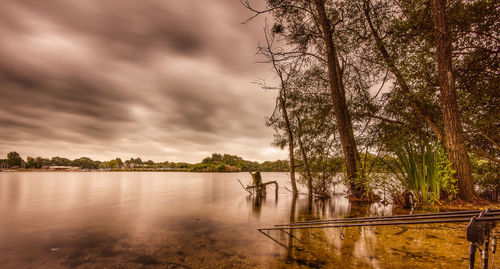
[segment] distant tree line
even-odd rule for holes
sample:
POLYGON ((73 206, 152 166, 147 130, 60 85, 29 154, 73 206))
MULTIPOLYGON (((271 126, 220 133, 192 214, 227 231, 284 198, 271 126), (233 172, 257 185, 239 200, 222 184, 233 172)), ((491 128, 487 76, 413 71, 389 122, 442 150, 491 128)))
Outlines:
MULTIPOLYGON (((155 162, 151 160, 145 161, 138 157, 123 161, 119 158, 112 159, 108 161, 103 161, 93 160, 87 157, 82 157, 77 159, 71 160, 67 158, 59 157, 44 158, 27 156, 25 161, 18 152, 12 151, 7 154, 6 159, 0 159, 0 168, 14 168, 37 169, 48 168, 51 166, 60 166, 77 167, 81 169, 88 169, 92 170, 101 169, 127 169, 131 170, 152 169, 161 169, 182 170, 196 172, 248 172, 252 171, 271 172, 289 172, 289 165, 288 160, 282 160, 258 162, 246 160, 239 156, 235 155, 214 153, 209 157, 204 158, 201 163, 173 162, 166 161, 162 162, 155 162)), ((311 169, 314 172, 320 172, 326 169, 330 171, 343 172, 343 157, 335 157, 319 161, 313 162, 311 169)), ((384 158, 385 162, 376 156, 368 153, 368 155, 362 155, 369 169, 375 172, 388 172, 386 164, 394 162, 394 158, 387 156, 384 158)), ((299 166, 295 169, 299 172, 304 172, 304 166, 299 166)))
POLYGON ((284 172, 288 171, 288 162, 285 160, 258 162, 245 160, 241 157, 235 155, 214 153, 211 157, 204 158, 201 163, 173 162, 166 161, 162 162, 155 162, 151 160, 145 161, 138 157, 123 161, 119 158, 112 159, 108 161, 103 161, 93 160, 87 157, 83 157, 73 160, 62 157, 55 157, 47 158, 27 156, 24 160, 18 152, 13 151, 8 153, 5 159, 0 159, 0 168, 14 168, 37 169, 48 168, 51 166, 59 166, 78 167, 81 169, 127 169, 131 170, 152 169, 159 169, 181 170, 197 172, 240 172, 252 171, 275 172, 284 172))

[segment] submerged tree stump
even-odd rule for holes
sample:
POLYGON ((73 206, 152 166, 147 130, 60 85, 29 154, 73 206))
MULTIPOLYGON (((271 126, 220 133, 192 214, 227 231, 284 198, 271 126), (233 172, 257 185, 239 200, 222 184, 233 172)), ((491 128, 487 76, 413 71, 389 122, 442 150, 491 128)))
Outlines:
MULTIPOLYGON (((261 173, 258 171, 254 173, 250 172, 249 172, 252 176, 252 185, 251 185, 244 187, 244 189, 251 193, 254 191, 259 195, 265 195, 266 193, 266 186, 270 184, 274 184, 275 186, 275 190, 276 196, 278 193, 278 189, 279 187, 277 181, 271 181, 263 183, 261 173)), ((243 188, 243 185, 240 180, 240 184, 241 184, 243 188)))

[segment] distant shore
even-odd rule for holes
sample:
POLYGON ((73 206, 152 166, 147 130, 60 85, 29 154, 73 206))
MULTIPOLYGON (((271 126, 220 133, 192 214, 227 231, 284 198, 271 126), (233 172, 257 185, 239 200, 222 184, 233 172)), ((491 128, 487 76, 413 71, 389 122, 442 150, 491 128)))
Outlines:
POLYGON ((249 171, 276 172, 287 171, 289 166, 287 160, 265 161, 261 163, 254 161, 245 160, 241 157, 234 155, 213 153, 211 157, 206 157, 199 163, 175 162, 164 161, 162 162, 155 162, 151 160, 145 161, 138 157, 123 161, 120 157, 107 161, 103 161, 93 160, 87 157, 83 157, 72 160, 62 157, 55 157, 47 158, 27 156, 24 160, 19 153, 12 151, 7 154, 6 159, 0 159, 0 171, 10 172, 15 171, 59 171, 74 172, 78 171, 83 172, 96 171, 144 171, 167 172, 242 172, 249 171))
MULTIPOLYGON (((202 173, 235 173, 246 172, 244 171, 194 171, 190 169, 167 169, 169 168, 163 169, 162 168, 156 169, 151 169, 146 168, 142 169, 66 169, 68 170, 60 169, 6 169, 0 170, 0 172, 6 172, 4 173, 13 172, 59 172, 57 173, 66 172, 179 172, 202 173)), ((269 172, 289 172, 287 171, 266 171, 269 172)))
POLYGON ((8 169, 0 170, 0 172, 189 172, 198 173, 202 172, 207 173, 236 173, 242 171, 193 171, 189 169, 149 169, 144 169, 66 169, 68 170, 62 169, 8 169))

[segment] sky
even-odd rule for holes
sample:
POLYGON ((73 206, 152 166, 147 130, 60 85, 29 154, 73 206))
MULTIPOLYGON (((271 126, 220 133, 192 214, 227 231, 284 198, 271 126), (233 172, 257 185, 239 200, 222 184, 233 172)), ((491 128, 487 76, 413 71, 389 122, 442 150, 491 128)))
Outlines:
MULTIPOLYGON (((286 158, 286 152, 271 146, 273 130, 265 126, 265 117, 271 115, 275 102, 275 93, 262 90, 253 82, 260 79, 272 80, 273 75, 269 66, 257 63, 256 48, 263 35, 264 18, 258 18, 249 24, 241 24, 251 13, 242 6, 239 0, 192 0, 172 1, 144 0, 138 1, 102 0, 69 1, 65 0, 3 0, 0 15, 0 159, 14 149, 24 157, 30 156, 78 158, 84 156, 105 161, 117 157, 124 159, 140 157, 144 160, 197 162, 214 152, 240 155, 245 159, 260 161, 286 158)), ((255 1, 257 6, 263 2, 255 1)))

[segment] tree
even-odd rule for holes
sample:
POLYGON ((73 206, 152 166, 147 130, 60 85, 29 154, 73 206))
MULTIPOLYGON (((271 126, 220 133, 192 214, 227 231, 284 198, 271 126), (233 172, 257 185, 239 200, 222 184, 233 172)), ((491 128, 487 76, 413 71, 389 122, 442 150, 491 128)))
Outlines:
POLYGON ((467 146, 475 154, 492 162, 500 164, 500 105, 500 90, 500 65, 498 59, 498 53, 500 49, 500 10, 498 6, 498 1, 480 0, 468 1, 449 2, 447 13, 449 25, 452 32, 453 50, 452 57, 454 79, 458 96, 458 104, 467 146))
POLYGON ((345 161, 347 176, 350 186, 350 190, 353 196, 358 199, 362 198, 367 192, 364 184, 360 184, 357 180, 359 176, 357 172, 359 159, 360 160, 355 141, 350 113, 346 104, 344 84, 342 80, 342 71, 339 63, 338 54, 332 36, 334 33, 334 27, 336 23, 329 20, 326 13, 324 0, 316 0, 314 1, 323 40, 326 50, 328 74, 332 99, 335 107, 335 112, 339 135, 341 142, 345 161))
POLYGON ((298 126, 297 139, 299 145, 299 149, 301 154, 304 166, 304 173, 306 178, 309 198, 313 198, 313 180, 310 169, 310 166, 307 154, 302 139, 302 124, 300 119, 299 116, 296 116, 298 126))
POLYGON ((16 152, 14 150, 13 152, 9 152, 7 155, 7 162, 9 167, 21 167, 23 164, 23 160, 19 154, 19 153, 16 152))
MULTIPOLYGON (((360 199, 368 193, 363 182, 359 181, 362 177, 357 173, 359 160, 352 121, 346 97, 346 81, 343 80, 349 71, 346 57, 342 57, 337 49, 335 41, 340 38, 331 27, 335 28, 339 20, 340 12, 336 8, 335 4, 328 4, 328 16, 325 6, 325 2, 321 0, 315 1, 296 0, 292 1, 279 1, 269 0, 267 10, 261 11, 254 10, 246 1, 245 6, 256 13, 256 15, 271 11, 276 22, 272 31, 282 36, 283 47, 275 54, 279 56, 278 61, 282 66, 285 61, 292 65, 294 61, 300 70, 310 69, 318 69, 327 70, 323 78, 329 82, 330 90, 330 98, 329 103, 333 104, 335 121, 342 151, 345 158, 346 173, 350 192, 354 198, 360 199)), ((343 56, 347 56, 348 50, 342 50, 343 56)), ((298 71, 298 75, 305 74, 298 71)), ((282 103, 278 97, 278 104, 282 103)))
POLYGON ((322 165, 324 160, 330 159, 338 153, 336 135, 335 112, 330 98, 328 82, 324 80, 324 72, 316 68, 311 68, 298 71, 288 80, 288 96, 287 109, 292 120, 291 122, 294 130, 294 138, 298 147, 295 154, 298 171, 301 176, 298 181, 307 186, 309 196, 326 197, 330 195, 328 187, 330 187, 336 173, 341 171, 330 166, 322 165))
POLYGON ((35 160, 36 165, 37 163, 38 168, 42 168, 44 166, 49 166, 50 164, 50 160, 46 158, 38 157, 35 160))
POLYGON ((81 158, 73 160, 72 164, 73 166, 77 166, 83 169, 96 169, 99 167, 100 163, 99 161, 93 161, 92 159, 85 157, 81 157, 81 158))
POLYGON ((211 157, 207 157, 202 160, 202 163, 211 163, 213 164, 222 162, 222 155, 217 153, 213 153, 211 157))
POLYGON ((38 168, 35 161, 35 158, 28 156, 26 159, 26 168, 38 168))
MULTIPOLYGON (((314 132, 308 127, 316 125, 309 119, 318 114, 318 107, 312 106, 307 81, 328 82, 337 138, 329 139, 334 148, 337 144, 333 140, 338 139, 343 153, 351 192, 356 196, 367 191, 362 189, 366 186, 366 157, 374 150, 383 156, 391 155, 405 141, 412 143, 423 141, 439 140, 446 148, 447 153, 457 172, 462 199, 470 199, 472 187, 467 150, 492 162, 500 163, 500 103, 498 53, 500 49, 500 11, 497 1, 486 0, 450 1, 446 10, 444 2, 417 0, 400 1, 386 0, 329 1, 325 0, 290 0, 284 1, 268 0, 265 10, 255 10, 245 1, 245 6, 256 13, 253 17, 263 13, 272 13, 274 21, 272 32, 281 38, 274 54, 280 67, 294 65, 298 66, 294 73, 287 73, 287 97, 286 108, 296 150, 296 162, 308 178, 306 166, 313 167, 319 154, 311 152, 317 147, 320 133, 327 137, 330 130, 314 132), (451 74, 451 79, 446 86, 444 73, 451 74), (364 153, 365 161, 360 160, 358 148, 364 153), (437 12, 439 3, 443 11, 437 12), (380 87, 374 94, 374 86, 380 87)), ((276 121, 274 127, 278 127, 275 142, 282 147, 287 140, 285 119, 276 121)))
POLYGON ((141 164, 143 164, 143 162, 141 158, 137 157, 136 159, 131 159, 132 161, 132 163, 141 164))
POLYGON ((416 140, 428 140, 435 136, 446 147, 449 157, 457 171, 459 186, 466 193, 459 193, 460 198, 469 199, 473 190, 467 151, 467 147, 476 154, 496 162, 500 162, 500 139, 497 135, 500 121, 500 110, 496 104, 500 99, 498 88, 499 66, 496 59, 499 51, 499 11, 492 2, 487 0, 465 1, 452 1, 447 11, 442 6, 445 17, 440 23, 424 19, 433 16, 435 8, 425 2, 417 0, 396 2, 386 0, 364 1, 357 7, 363 10, 366 26, 373 38, 373 44, 366 46, 368 52, 372 47, 378 52, 379 58, 373 56, 370 60, 385 66, 394 76, 395 83, 390 92, 384 95, 387 99, 382 110, 395 120, 392 128, 386 122, 379 124, 378 132, 389 138, 383 143, 392 142, 395 132, 403 133, 404 137, 416 140), (438 59, 436 54, 448 54, 448 70, 451 74, 453 91, 442 91, 446 88, 441 85, 448 75, 444 76, 444 62, 438 59), (443 35, 435 30, 438 23, 452 29, 445 41, 441 40, 443 35), (461 123, 465 123, 465 135, 462 130, 461 123), (419 120, 425 122, 427 126, 420 126, 419 120), (413 113, 407 113, 407 104, 413 113), (408 126, 407 122, 416 122, 412 126, 408 126), (459 87, 455 87, 455 77, 457 81, 459 87), (427 133, 428 126, 433 133, 427 133), (444 48, 448 42, 449 49, 444 48), (460 116, 459 111, 466 112, 460 116))
POLYGON ((58 157, 52 157, 50 161, 50 165, 55 166, 70 166, 72 165, 72 161, 66 158, 58 157))
POLYGON ((376 46, 387 68, 394 74, 396 81, 400 88, 404 96, 408 101, 412 110, 413 110, 415 114, 425 121, 429 127, 433 130, 434 133, 441 141, 444 137, 443 130, 428 112, 423 108, 421 103, 415 98, 406 79, 401 70, 397 67, 396 60, 389 52, 383 40, 375 27, 370 15, 370 0, 364 0, 363 5, 363 9, 365 16, 365 18, 368 24, 370 32, 373 37, 376 46))
POLYGON ((113 160, 112 159, 113 166, 111 167, 116 168, 121 168, 123 165, 123 160, 122 162, 121 158, 117 158, 113 160))
POLYGON ((446 11, 446 0, 431 0, 433 20, 435 28, 436 54, 440 97, 443 114, 443 120, 445 128, 445 142, 449 157, 457 174, 459 189, 459 197, 465 200, 473 200, 475 193, 473 186, 472 173, 469 158, 465 144, 459 112, 454 81, 452 66, 452 55, 451 36, 448 27, 446 11))
POLYGON ((47 166, 50 165, 50 161, 49 159, 45 159, 41 157, 35 157, 37 158, 30 157, 28 156, 26 160, 26 168, 30 168, 39 169, 43 167, 43 166, 47 166))
MULTIPOLYGON (((298 191, 295 174, 295 169, 296 169, 294 152, 295 148, 294 133, 287 108, 288 90, 288 81, 291 77, 295 69, 292 64, 291 70, 287 71, 285 65, 279 64, 274 51, 273 50, 273 44, 274 38, 269 37, 267 30, 265 26, 264 31, 266 42, 266 46, 258 47, 258 54, 263 55, 273 67, 273 69, 279 80, 280 84, 278 88, 277 104, 273 113, 268 122, 268 126, 274 126, 277 131, 280 127, 284 129, 286 133, 286 138, 285 140, 288 146, 289 158, 289 165, 290 179, 292 187, 292 194, 297 197, 298 191), (277 124, 279 122, 282 124, 277 124)), ((264 89, 268 87, 263 84, 264 89)))

